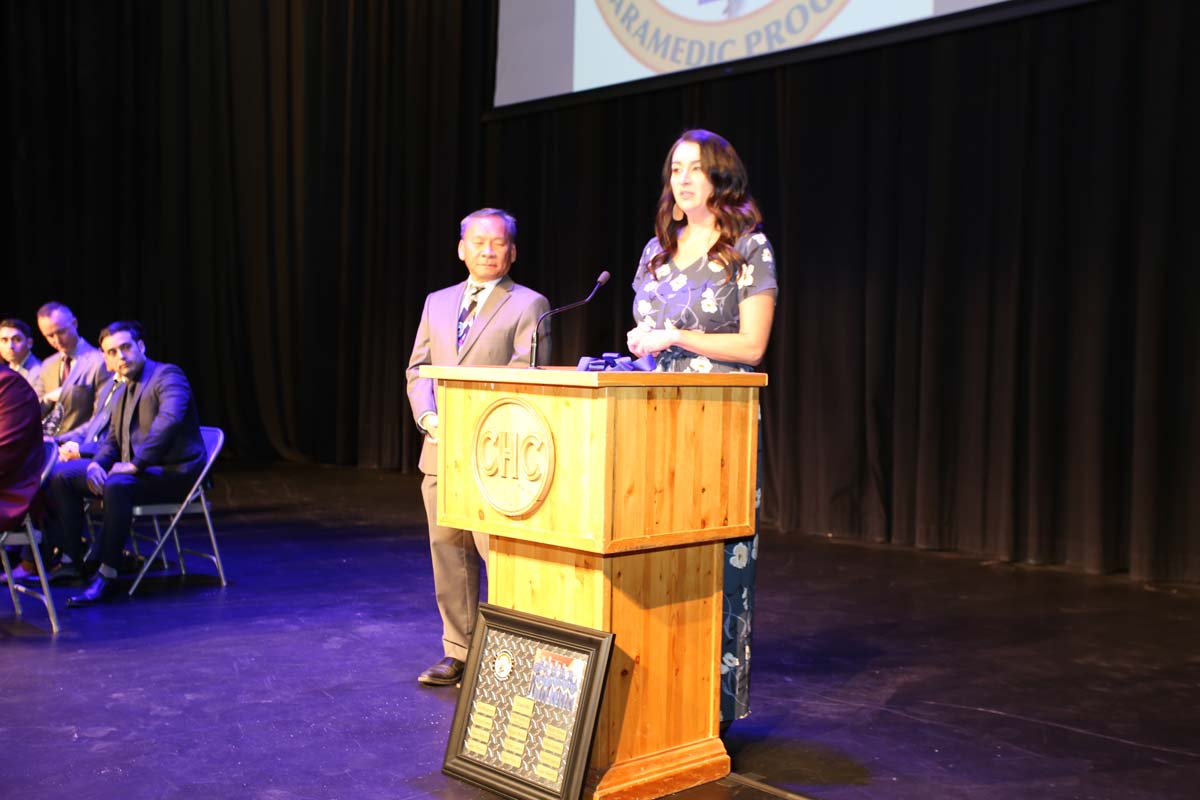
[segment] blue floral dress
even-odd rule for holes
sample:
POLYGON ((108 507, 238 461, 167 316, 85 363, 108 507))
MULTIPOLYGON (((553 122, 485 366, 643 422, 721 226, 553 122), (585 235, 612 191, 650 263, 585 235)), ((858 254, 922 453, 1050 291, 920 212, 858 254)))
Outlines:
MULTIPOLYGON (((760 292, 777 290, 775 261, 772 247, 763 233, 750 233, 739 238, 734 247, 746 262, 735 281, 729 281, 724 267, 703 257, 682 267, 669 260, 651 275, 647 265, 662 249, 656 238, 652 238, 643 250, 634 284, 634 318, 637 325, 647 329, 689 329, 715 333, 738 333, 740 326, 739 303, 760 292)), ((749 538, 725 541, 725 557, 720 711, 723 722, 748 716, 749 684, 756 559, 758 547, 757 512, 761 499, 761 450, 760 446, 756 508, 755 533, 749 538)), ((674 346, 657 356, 657 370, 675 372, 717 372, 754 371, 750 365, 714 360, 674 346)))

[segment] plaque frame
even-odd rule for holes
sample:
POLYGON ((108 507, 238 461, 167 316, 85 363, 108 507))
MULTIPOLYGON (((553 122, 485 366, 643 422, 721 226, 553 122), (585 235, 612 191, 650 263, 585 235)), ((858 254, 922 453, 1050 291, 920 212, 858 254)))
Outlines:
POLYGON ((446 774, 509 797, 548 800, 573 800, 581 795, 612 648, 613 634, 481 602, 457 702, 442 769, 446 774), (558 790, 533 782, 510 769, 498 767, 463 753, 469 733, 468 721, 480 684, 484 646, 490 632, 500 633, 535 646, 556 647, 578 652, 586 659, 577 699, 568 715, 572 721, 558 790))

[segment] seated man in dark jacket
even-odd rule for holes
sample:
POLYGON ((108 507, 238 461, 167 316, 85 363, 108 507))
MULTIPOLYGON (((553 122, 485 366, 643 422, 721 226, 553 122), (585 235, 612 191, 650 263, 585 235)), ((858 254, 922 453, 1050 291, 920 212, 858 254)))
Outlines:
POLYGON ((89 494, 104 498, 104 515, 98 539, 100 566, 93 583, 80 595, 68 598, 68 607, 90 605, 110 598, 119 591, 116 579, 125 541, 130 531, 133 505, 181 500, 202 471, 206 458, 195 401, 184 373, 176 366, 147 359, 138 323, 119 321, 108 325, 100 334, 101 349, 117 366, 117 374, 125 383, 124 391, 116 398, 108 435, 92 460, 80 459, 58 464, 50 480, 50 506, 46 524, 47 535, 64 550, 64 561, 80 565, 83 553, 79 534, 83 525, 83 499, 89 494))

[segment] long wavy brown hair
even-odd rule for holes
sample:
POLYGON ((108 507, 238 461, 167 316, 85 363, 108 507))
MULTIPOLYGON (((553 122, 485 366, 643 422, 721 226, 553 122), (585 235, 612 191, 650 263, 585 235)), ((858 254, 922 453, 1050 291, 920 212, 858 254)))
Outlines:
POLYGON ((708 252, 709 260, 718 262, 724 268, 728 280, 734 280, 745 262, 733 246, 740 236, 760 229, 762 220, 761 212, 748 189, 748 177, 743 163, 730 143, 718 134, 702 129, 692 129, 684 132, 672 145, 667 154, 662 171, 663 186, 656 212, 655 229, 662 251, 654 256, 647 266, 651 273, 672 258, 677 250, 679 231, 687 224, 686 219, 677 221, 672 218, 675 201, 671 186, 671 161, 676 148, 684 141, 699 145, 701 165, 714 189, 706 204, 714 215, 719 237, 708 252))

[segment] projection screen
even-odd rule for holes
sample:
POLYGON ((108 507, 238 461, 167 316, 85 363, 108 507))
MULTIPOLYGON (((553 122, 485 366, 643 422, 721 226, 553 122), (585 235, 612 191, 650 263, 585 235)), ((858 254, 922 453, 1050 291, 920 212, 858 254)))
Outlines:
POLYGON ((1076 3, 1020 3, 1015 0, 499 0, 494 105, 500 107, 687 71, 732 64, 813 45, 911 25, 990 6, 1033 8, 1076 3))

